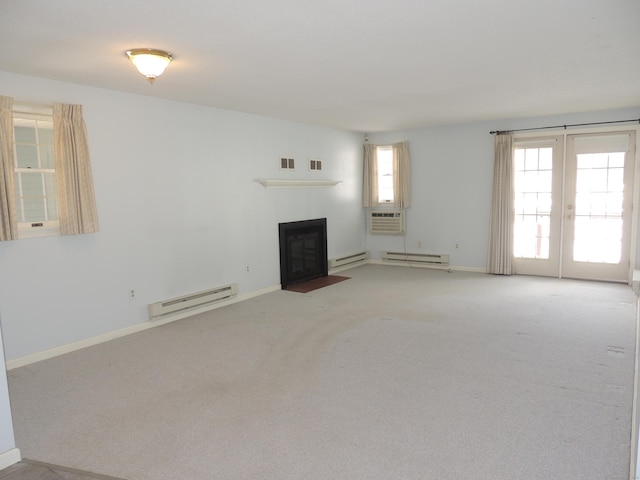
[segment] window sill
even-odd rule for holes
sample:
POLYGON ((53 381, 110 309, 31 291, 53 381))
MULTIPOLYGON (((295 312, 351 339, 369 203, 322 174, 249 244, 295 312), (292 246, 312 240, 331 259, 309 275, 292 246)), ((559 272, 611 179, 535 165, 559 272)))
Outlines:
POLYGON ((32 227, 26 227, 18 228, 18 240, 33 238, 55 236, 60 236, 60 230, 59 225, 54 224, 54 225, 47 226, 34 228, 32 227))

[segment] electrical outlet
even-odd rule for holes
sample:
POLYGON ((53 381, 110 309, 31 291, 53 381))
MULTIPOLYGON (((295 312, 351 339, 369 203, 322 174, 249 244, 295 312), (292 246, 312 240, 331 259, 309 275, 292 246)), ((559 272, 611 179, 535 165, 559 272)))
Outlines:
POLYGON ((422 248, 423 243, 421 240, 417 242, 417 248, 422 248))
POLYGON ((132 289, 130 292, 130 298, 135 298, 135 290, 132 289))

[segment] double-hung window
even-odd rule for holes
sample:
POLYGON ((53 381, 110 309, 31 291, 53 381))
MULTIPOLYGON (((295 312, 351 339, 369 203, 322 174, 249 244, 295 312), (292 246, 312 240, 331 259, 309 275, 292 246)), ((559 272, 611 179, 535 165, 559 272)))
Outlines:
POLYGON ((410 204, 410 159, 408 142, 402 142, 389 145, 382 145, 364 144, 363 207, 375 207, 386 205, 398 208, 408 208, 410 204))
POLYGON ((20 238, 50 235, 74 235, 98 232, 99 228, 85 123, 83 119, 82 106, 56 103, 51 106, 37 106, 14 103, 13 98, 0 95, 0 241, 15 240, 20 238))
POLYGON ((394 201, 394 179, 393 156, 393 151, 391 145, 387 146, 377 146, 376 149, 377 173, 378 193, 378 203, 383 204, 387 203, 392 204, 394 201))
POLYGON ((55 234, 59 232, 58 207, 54 153, 53 114, 50 110, 34 113, 14 112, 14 176, 16 211, 20 238, 43 235, 55 234))

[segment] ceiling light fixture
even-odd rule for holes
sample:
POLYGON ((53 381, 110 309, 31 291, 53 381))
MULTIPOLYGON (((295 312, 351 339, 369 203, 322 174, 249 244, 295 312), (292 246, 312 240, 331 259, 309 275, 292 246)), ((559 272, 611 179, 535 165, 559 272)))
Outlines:
POLYGON ((126 54, 130 61, 135 65, 139 72, 147 78, 151 84, 154 82, 155 78, 161 75, 172 60, 173 58, 172 54, 162 50, 147 48, 138 48, 127 51, 126 54))

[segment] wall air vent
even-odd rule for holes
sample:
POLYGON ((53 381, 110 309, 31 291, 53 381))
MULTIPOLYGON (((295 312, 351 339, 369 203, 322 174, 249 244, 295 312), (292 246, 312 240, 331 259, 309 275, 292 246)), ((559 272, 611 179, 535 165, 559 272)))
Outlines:
POLYGON ((317 171, 322 170, 322 161, 318 159, 309 159, 309 169, 317 171))
POLYGON ((292 158, 281 157, 280 160, 280 168, 284 170, 285 169, 291 169, 291 170, 295 169, 295 160, 296 159, 292 158))

